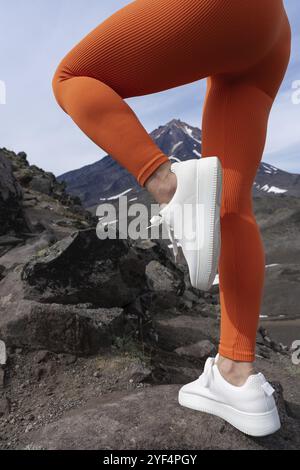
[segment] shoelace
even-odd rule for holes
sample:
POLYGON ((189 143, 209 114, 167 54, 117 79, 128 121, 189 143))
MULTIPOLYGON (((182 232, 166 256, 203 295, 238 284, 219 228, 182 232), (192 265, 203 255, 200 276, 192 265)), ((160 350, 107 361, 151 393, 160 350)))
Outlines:
POLYGON ((178 248, 178 244, 173 234, 173 230, 169 223, 168 223, 162 215, 154 215, 150 220, 151 225, 148 226, 147 229, 152 227, 154 226, 158 226, 163 223, 166 226, 169 238, 171 240, 173 252, 175 260, 175 264, 177 262, 178 248))

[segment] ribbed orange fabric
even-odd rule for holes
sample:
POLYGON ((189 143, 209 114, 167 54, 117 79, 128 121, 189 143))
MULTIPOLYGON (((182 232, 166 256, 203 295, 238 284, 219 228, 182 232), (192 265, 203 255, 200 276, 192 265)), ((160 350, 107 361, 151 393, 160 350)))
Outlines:
POLYGON ((222 163, 224 180, 222 200, 221 227, 222 244, 219 269, 221 302, 221 338, 219 350, 221 354, 235 360, 252 361, 254 357, 256 332, 264 282, 264 251, 259 231, 252 211, 251 188, 264 148, 269 113, 288 64, 290 51, 290 26, 281 0, 137 0, 130 3, 105 20, 72 49, 60 63, 53 78, 53 89, 58 103, 88 137, 130 171, 143 187, 148 177, 168 158, 156 145, 124 99, 162 91, 208 77, 208 82, 202 126, 202 156, 218 155, 222 163))

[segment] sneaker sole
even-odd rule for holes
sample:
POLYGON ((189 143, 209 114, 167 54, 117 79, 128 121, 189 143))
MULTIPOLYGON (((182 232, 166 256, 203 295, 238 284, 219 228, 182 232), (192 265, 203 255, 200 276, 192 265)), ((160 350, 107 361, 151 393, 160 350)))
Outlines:
POLYGON ((248 413, 240 411, 230 406, 210 399, 202 396, 179 391, 178 400, 180 405, 194 410, 214 415, 225 420, 237 429, 245 434, 256 437, 260 437, 269 435, 279 430, 281 426, 277 408, 276 407, 270 411, 265 413, 248 413))
POLYGON ((204 228, 204 242, 202 247, 198 247, 198 257, 197 270, 194 282, 191 282, 192 286, 201 290, 208 291, 212 285, 217 273, 221 243, 220 214, 222 190, 222 168, 220 160, 216 157, 206 157, 199 160, 197 168, 197 188, 198 204, 202 204, 204 209, 204 221, 197 213, 198 231, 199 234, 204 228))

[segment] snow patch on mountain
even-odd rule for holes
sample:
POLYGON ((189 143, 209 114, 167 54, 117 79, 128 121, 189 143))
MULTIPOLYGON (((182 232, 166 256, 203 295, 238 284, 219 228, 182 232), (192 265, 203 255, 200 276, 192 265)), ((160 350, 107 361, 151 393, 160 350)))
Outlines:
POLYGON ((131 188, 117 195, 112 196, 108 198, 100 198, 100 201, 106 201, 115 200, 128 193, 131 191, 132 191, 133 188, 131 188))
POLYGON ((184 129, 185 131, 189 136, 190 137, 195 141, 200 144, 201 144, 201 141, 200 140, 195 138, 193 135, 193 130, 187 126, 184 126, 184 129))
POLYGON ((270 174, 274 174, 278 172, 278 169, 275 167, 269 164, 263 163, 262 162, 261 167, 262 167, 264 172, 270 174))
POLYGON ((163 129, 156 137, 157 140, 159 138, 165 133, 166 129, 163 129))
POLYGON ((178 142, 172 147, 171 152, 172 153, 181 145, 183 144, 183 141, 180 141, 178 142))
POLYGON ((269 193, 275 193, 279 194, 280 193, 284 193, 288 191, 285 189, 279 188, 275 186, 270 186, 267 184, 265 184, 262 188, 261 186, 261 190, 265 191, 269 193))

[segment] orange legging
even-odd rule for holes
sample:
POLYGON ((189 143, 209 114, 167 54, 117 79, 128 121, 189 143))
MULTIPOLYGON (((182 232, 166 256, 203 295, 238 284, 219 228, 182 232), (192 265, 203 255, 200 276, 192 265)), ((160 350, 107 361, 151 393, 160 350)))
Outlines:
POLYGON ((223 186, 221 216, 221 251, 219 269, 221 312, 221 335, 219 353, 234 360, 253 361, 255 357, 255 341, 263 290, 265 264, 263 244, 253 212, 251 191, 256 172, 264 149, 269 113, 285 73, 290 53, 290 28, 282 0, 137 0, 129 3, 104 21, 74 47, 59 64, 53 79, 53 88, 58 103, 86 135, 136 177, 140 185, 144 186, 147 178, 169 159, 154 142, 124 99, 158 92, 205 78, 208 83, 202 122, 202 157, 218 155, 223 168, 223 186))

